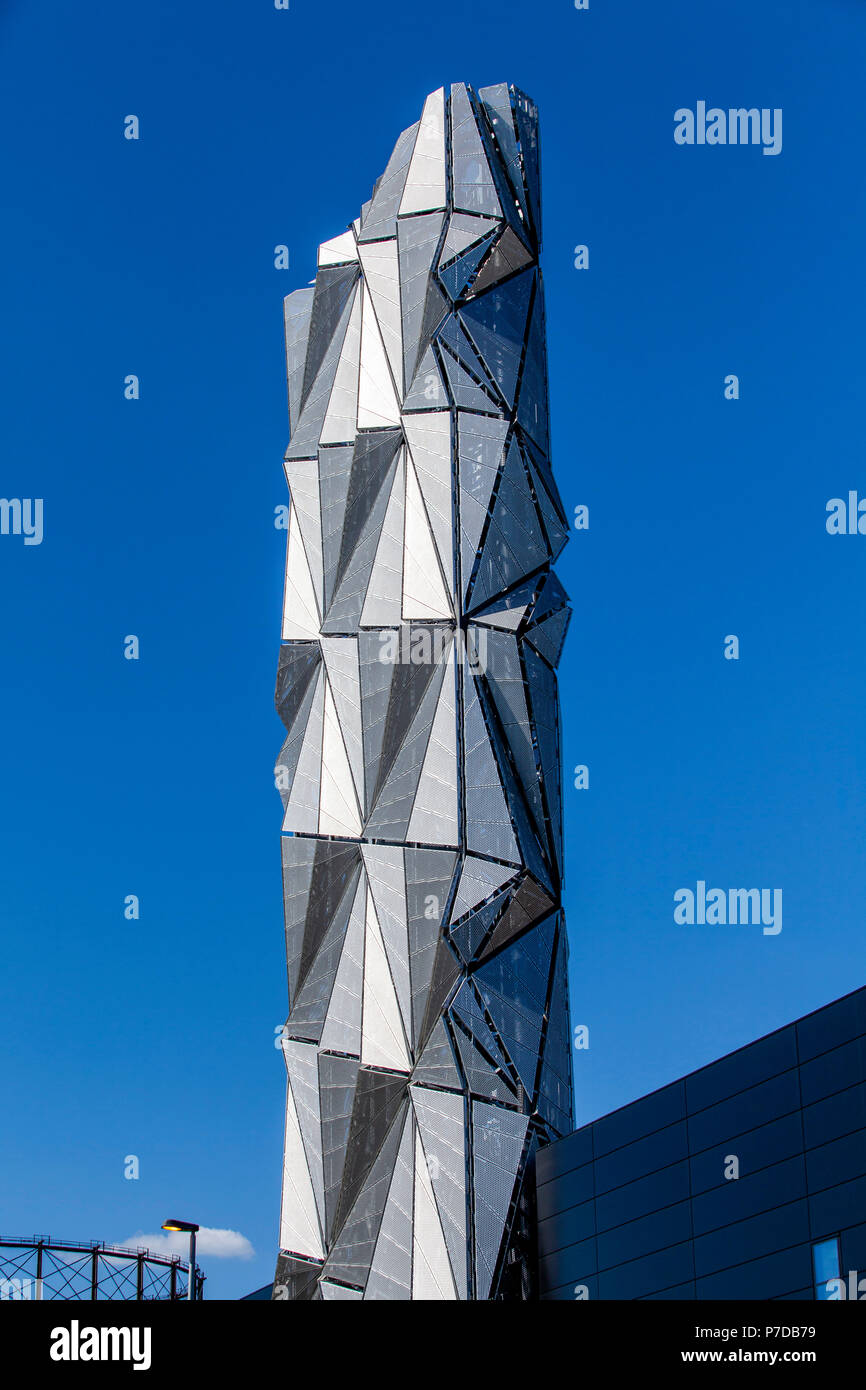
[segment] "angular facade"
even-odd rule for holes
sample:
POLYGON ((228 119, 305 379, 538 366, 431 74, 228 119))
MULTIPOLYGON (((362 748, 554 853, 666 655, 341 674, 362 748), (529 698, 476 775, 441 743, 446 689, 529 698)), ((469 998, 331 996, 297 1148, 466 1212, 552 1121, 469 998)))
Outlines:
POLYGON ((316 285, 288 296, 285 311, 291 443, 284 460, 290 497, 284 613, 276 701, 287 735, 276 769, 284 805, 282 848, 290 1011, 282 1043, 288 1075, 284 1180, 275 1298, 481 1300, 527 1296, 529 1227, 522 1182, 535 1149, 572 1128, 566 934, 561 910, 562 836, 557 664, 569 617, 566 595, 550 569, 569 531, 549 460, 536 108, 506 84, 475 92, 460 84, 428 96, 419 122, 403 133, 359 220, 319 249, 316 285))

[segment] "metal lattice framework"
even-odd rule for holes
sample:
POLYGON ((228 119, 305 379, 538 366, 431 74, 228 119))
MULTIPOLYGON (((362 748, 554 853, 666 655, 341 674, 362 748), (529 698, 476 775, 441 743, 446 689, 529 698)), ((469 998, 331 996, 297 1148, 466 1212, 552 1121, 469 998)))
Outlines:
POLYGON ((561 911, 562 834, 557 665, 569 617, 566 594, 549 568, 567 540, 568 524, 550 466, 536 107, 513 86, 470 89, 459 83, 428 96, 419 122, 403 133, 359 220, 319 249, 316 285, 288 296, 285 311, 291 440, 284 464, 290 492, 285 597, 276 703, 288 733, 276 769, 284 805, 282 850, 290 1011, 282 1043, 288 1078, 283 1197, 275 1298, 478 1299, 525 1297, 523 1177, 536 1146, 572 1128, 566 937, 561 911))
MULTIPOLYGON (((0 1300, 89 1300, 168 1301, 186 1300, 188 1293, 189 1265, 176 1256, 154 1254, 146 1249, 134 1250, 98 1242, 80 1243, 53 1240, 48 1236, 35 1235, 27 1238, 0 1238, 0 1300)), ((204 1276, 196 1265, 196 1299, 202 1298, 204 1276)))

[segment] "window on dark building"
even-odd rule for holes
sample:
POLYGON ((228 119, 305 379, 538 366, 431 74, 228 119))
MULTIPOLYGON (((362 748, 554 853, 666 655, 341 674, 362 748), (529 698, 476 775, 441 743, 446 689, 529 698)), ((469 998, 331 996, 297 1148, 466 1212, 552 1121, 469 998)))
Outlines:
POLYGON ((840 1248, 838 1235, 813 1244, 813 1262, 816 1299, 823 1302, 831 1298, 826 1285, 829 1281, 840 1277, 840 1248))

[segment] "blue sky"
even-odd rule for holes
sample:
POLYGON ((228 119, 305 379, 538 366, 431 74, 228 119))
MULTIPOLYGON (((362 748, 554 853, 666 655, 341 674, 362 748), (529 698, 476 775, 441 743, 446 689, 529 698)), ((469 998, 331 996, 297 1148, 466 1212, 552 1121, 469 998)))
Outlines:
POLYGON ((280 300, 314 276, 316 244, 342 231, 368 197, 400 131, 418 118, 425 93, 444 83, 516 81, 540 104, 554 463, 566 507, 590 506, 590 530, 574 535, 558 567, 575 609, 561 672, 566 770, 588 764, 590 789, 565 791, 573 1021, 590 1027, 590 1049, 574 1056, 580 1124, 864 983, 864 577, 866 538, 826 535, 826 501, 866 487, 862 430, 866 113, 861 98, 866 12, 859 0, 732 0, 722 9, 687 0, 477 5, 442 0, 437 6, 243 3, 31 5, 9 0, 0 9, 6 149, 2 223, 5 317, 2 496, 44 499, 44 543, 0 535, 0 580, 4 597, 0 825, 3 919, 0 1231, 119 1241, 172 1215, 244 1233, 258 1253, 250 1262, 205 1259, 209 1297, 235 1297, 271 1279, 277 1238, 284 1071, 272 1038, 286 1011, 279 855, 280 802, 270 774, 282 737, 273 707, 285 533, 273 530, 287 431, 280 300), (697 104, 783 108, 783 152, 675 145, 673 111, 697 104), (782 888, 784 930, 675 925, 673 893, 702 879, 712 886, 782 888), (141 400, 123 400, 126 374, 141 377, 141 400), (123 118, 140 117, 141 140, 123 140, 123 118), (590 270, 573 269, 575 244, 590 246, 590 270), (125 895, 141 897, 140 921, 124 920, 125 895), (139 662, 122 659, 128 633, 142 642, 139 662), (723 399, 726 374, 740 376, 740 400, 723 399), (277 243, 290 246, 290 270, 273 268, 277 243), (740 637, 740 661, 722 657, 729 633, 740 637), (138 1181, 122 1176, 127 1154, 140 1157, 138 1181))

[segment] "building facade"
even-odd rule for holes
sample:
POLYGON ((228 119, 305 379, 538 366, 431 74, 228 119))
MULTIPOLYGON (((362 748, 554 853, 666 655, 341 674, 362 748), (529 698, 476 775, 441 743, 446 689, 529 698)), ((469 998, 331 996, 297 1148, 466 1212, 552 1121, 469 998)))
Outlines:
POLYGON ((572 1125, 566 938, 561 909, 562 846, 559 711, 555 670, 569 619, 566 595, 550 569, 569 531, 550 465, 536 107, 520 91, 504 85, 474 91, 459 83, 428 96, 419 121, 402 134, 369 202, 347 230, 319 248, 316 284, 287 297, 285 313, 291 440, 284 464, 290 492, 284 612, 276 700, 287 733, 275 770, 284 805, 282 848, 290 1011, 281 1041, 288 1074, 283 1195, 275 1299, 487 1299, 527 1296, 531 1237, 523 1180, 533 1154, 572 1125))
POLYGON ((808 1300, 866 1298, 866 989, 861 989, 579 1130, 541 1151, 536 1158, 539 1296, 543 1299, 808 1300))

